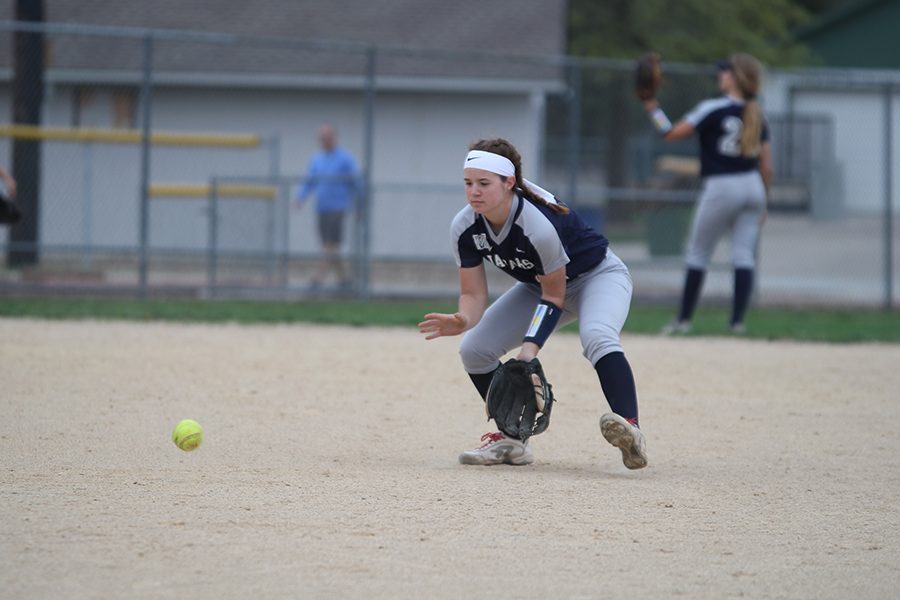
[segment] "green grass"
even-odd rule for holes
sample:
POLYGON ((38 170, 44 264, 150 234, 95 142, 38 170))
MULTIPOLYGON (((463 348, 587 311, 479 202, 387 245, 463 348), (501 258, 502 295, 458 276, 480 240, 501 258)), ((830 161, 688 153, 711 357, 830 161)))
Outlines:
POLYGON ((277 323, 307 322, 329 324, 394 326, 401 325, 414 326, 427 311, 454 311, 453 304, 416 301, 322 301, 287 302, 251 301, 155 300, 111 299, 74 299, 42 298, 34 299, 10 298, 0 300, 0 316, 58 319, 86 318, 99 319, 156 320, 198 322, 277 323))
MULTIPOLYGON (((900 313, 860 309, 848 310, 760 308, 753 307, 746 318, 747 332, 744 337, 775 340, 784 339, 821 342, 900 342, 900 313)), ((666 308, 656 307, 633 307, 624 330, 638 333, 656 334, 663 325, 674 317, 675 306, 666 308)), ((701 306, 698 310, 689 336, 723 336, 730 335, 727 327, 729 311, 723 308, 709 308, 701 306)))
MULTIPOLYGON (((145 321, 157 320, 191 322, 283 323, 304 322, 361 326, 415 326, 426 312, 454 312, 454 303, 435 301, 381 300, 373 301, 307 301, 299 302, 97 299, 21 298, 1 298, 0 317, 56 319, 119 319, 145 321)), ((748 314, 746 338, 787 339, 826 342, 859 342, 863 341, 900 342, 900 315, 883 311, 754 308, 748 314)), ((625 328, 626 333, 654 334, 673 317, 674 307, 634 305, 625 328)), ((695 319, 693 336, 710 336, 727 335, 727 309, 701 306, 695 319)))

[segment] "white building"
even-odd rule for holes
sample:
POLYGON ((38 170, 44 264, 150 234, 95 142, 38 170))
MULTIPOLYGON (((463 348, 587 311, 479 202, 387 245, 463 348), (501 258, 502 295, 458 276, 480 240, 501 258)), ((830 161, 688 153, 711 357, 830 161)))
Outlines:
MULTIPOLYGON (((827 218, 845 216, 879 216, 884 214, 886 197, 889 190, 895 214, 900 208, 900 179, 897 175, 900 161, 896 142, 900 137, 900 72, 894 71, 821 69, 798 72, 774 72, 769 75, 765 91, 765 107, 768 112, 814 117, 828 124, 830 133, 824 138, 813 142, 813 151, 818 153, 811 182, 812 215, 827 218), (888 144, 893 144, 892 159, 886 151, 888 144)), ((775 159, 788 160, 787 155, 775 159)))
MULTIPOLYGON (((152 131, 256 134, 267 142, 255 149, 153 146, 150 167, 150 184, 207 184, 211 177, 280 175, 298 177, 316 149, 316 132, 324 121, 337 126, 340 143, 365 163, 367 135, 372 134, 372 251, 377 255, 408 254, 414 247, 418 256, 448 256, 447 229, 450 218, 462 205, 461 162, 469 143, 482 136, 504 136, 515 143, 524 156, 526 171, 536 173, 541 148, 545 95, 562 88, 561 71, 545 62, 524 58, 565 53, 565 1, 473 0, 306 1, 266 0, 253 2, 221 1, 45 0, 47 23, 73 25, 72 33, 48 33, 42 125, 54 127, 140 128, 143 124, 140 91, 144 64, 143 41, 138 30, 121 29, 105 33, 80 26, 188 30, 201 35, 158 35, 152 43, 152 131), (374 53, 375 97, 366 97, 370 51, 374 53), (508 54, 509 60, 489 60, 486 53, 508 54), (369 108, 374 108, 371 131, 366 121, 369 108)), ((140 238, 140 145, 44 141, 42 148, 40 240, 48 246, 134 247, 140 238)), ((229 204, 219 234, 223 247, 259 250, 271 243, 270 234, 283 232, 282 209, 290 224, 289 252, 316 251, 310 211, 288 213, 285 206, 261 210, 259 201, 229 204)), ((152 247, 204 249, 208 241, 208 203, 182 198, 156 198, 151 201, 149 235, 152 247)), ((11 115, 12 56, 0 54, 0 114, 11 115)), ((12 142, 0 140, 0 161, 9 164, 12 142)), ((12 2, 0 5, 0 20, 12 19, 12 2)), ((11 32, 0 32, 0 43, 11 43, 11 32)))

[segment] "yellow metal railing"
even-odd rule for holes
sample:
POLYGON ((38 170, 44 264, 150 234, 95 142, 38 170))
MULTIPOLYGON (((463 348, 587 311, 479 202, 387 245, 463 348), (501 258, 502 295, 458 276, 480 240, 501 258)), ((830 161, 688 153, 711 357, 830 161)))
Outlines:
MULTIPOLYGON (((61 127, 47 127, 28 125, 0 124, 0 137, 8 137, 27 140, 111 143, 129 144, 140 143, 143 139, 143 131, 134 129, 67 128, 61 127)), ((257 148, 262 142, 260 135, 250 134, 191 133, 154 131, 150 133, 150 142, 155 145, 228 147, 235 148, 257 148)))
MULTIPOLYGON (((205 199, 209 197, 211 192, 211 186, 204 184, 182 184, 154 183, 149 186, 149 197, 154 198, 160 198, 171 197, 205 199)), ((232 184, 221 184, 216 187, 216 193, 218 197, 231 197, 250 198, 264 200, 274 200, 276 195, 276 188, 272 186, 262 185, 232 184)))

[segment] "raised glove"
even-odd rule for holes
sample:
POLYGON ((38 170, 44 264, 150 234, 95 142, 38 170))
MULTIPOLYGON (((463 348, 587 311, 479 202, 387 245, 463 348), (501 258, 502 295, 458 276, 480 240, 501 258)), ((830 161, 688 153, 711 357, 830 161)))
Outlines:
POLYGON ((486 407, 489 418, 493 418, 499 430, 508 437, 525 441, 533 435, 541 433, 548 428, 552 406, 554 402, 551 386, 547 381, 540 362, 535 358, 528 362, 515 359, 511 359, 500 366, 493 376, 486 398, 486 407))
POLYGON ((643 101, 649 100, 655 98, 662 81, 661 56, 657 53, 651 52, 643 55, 637 60, 635 67, 635 92, 638 98, 643 101))

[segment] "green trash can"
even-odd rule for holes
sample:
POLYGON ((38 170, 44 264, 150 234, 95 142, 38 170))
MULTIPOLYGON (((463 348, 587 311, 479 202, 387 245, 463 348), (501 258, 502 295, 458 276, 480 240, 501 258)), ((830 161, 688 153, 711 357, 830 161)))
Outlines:
POLYGON ((649 252, 652 257, 678 256, 684 253, 691 220, 693 206, 689 203, 673 202, 669 203, 662 203, 648 212, 645 218, 646 236, 649 252))

